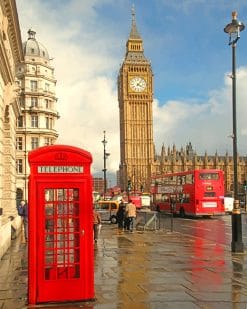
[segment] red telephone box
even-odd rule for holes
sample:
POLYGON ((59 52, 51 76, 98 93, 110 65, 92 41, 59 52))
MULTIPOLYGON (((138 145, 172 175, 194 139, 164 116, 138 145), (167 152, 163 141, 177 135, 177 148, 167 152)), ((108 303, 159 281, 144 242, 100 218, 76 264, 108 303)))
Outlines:
POLYGON ((90 173, 90 168, 92 161, 92 157, 90 153, 76 147, 60 145, 53 145, 39 148, 30 152, 28 158, 30 166, 29 189, 29 209, 28 252, 28 304, 33 304, 45 302, 59 302, 85 300, 94 299, 94 281, 92 211, 92 177, 90 173))

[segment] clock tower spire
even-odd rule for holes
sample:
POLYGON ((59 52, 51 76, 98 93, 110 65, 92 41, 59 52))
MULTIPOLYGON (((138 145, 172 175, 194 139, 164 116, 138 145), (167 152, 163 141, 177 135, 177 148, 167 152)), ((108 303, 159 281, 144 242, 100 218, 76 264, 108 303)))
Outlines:
POLYGON ((120 180, 120 185, 123 190, 127 190, 131 182, 131 191, 136 193, 141 190, 148 190, 154 162, 153 127, 152 111, 153 93, 153 76, 150 61, 146 59, 144 54, 143 41, 137 29, 135 10, 132 6, 132 21, 130 34, 126 44, 126 51, 125 58, 120 69, 118 79, 118 96, 119 106, 120 128, 120 168, 119 172, 120 180))
POLYGON ((132 9, 132 25, 130 34, 130 38, 135 39, 141 39, 141 38, 138 32, 136 24, 135 9, 133 4, 132 9))
POLYGON ((132 56, 142 56, 144 60, 145 58, 145 57, 143 53, 144 51, 143 45, 143 41, 137 29, 136 22, 135 12, 134 5, 132 7, 132 22, 130 34, 126 44, 126 53, 125 58, 132 61, 134 60, 134 57, 132 56))

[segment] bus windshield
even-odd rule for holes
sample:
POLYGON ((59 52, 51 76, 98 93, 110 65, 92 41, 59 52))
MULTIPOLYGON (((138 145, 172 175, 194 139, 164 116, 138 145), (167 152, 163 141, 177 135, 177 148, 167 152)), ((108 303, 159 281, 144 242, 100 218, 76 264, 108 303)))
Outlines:
POLYGON ((219 174, 217 173, 200 173, 199 175, 199 179, 202 180, 218 180, 219 178, 219 174))

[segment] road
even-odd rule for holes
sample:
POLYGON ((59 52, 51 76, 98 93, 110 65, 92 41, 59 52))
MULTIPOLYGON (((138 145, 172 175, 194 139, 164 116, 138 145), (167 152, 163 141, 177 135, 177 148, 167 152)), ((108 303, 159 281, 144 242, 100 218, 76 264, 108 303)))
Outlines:
MULTIPOLYGON (((209 218, 183 218, 175 217, 173 218, 166 216, 164 221, 161 219, 161 226, 165 226, 165 228, 171 231, 178 232, 189 235, 199 238, 206 239, 213 242, 224 245, 231 246, 232 236, 231 215, 225 215, 209 218)), ((247 249, 247 214, 243 212, 242 217, 242 238, 244 245, 245 249, 247 249)))

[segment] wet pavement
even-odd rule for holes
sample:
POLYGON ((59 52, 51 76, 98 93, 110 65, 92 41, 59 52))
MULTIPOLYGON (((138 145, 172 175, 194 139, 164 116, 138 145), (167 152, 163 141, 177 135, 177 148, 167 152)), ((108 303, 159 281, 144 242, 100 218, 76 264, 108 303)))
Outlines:
POLYGON ((39 308, 79 308, 92 309, 100 308, 104 309, 123 308, 146 309, 181 308, 185 309, 204 308, 209 309, 213 308, 218 309, 224 308, 247 309, 247 247, 244 254, 233 254, 230 250, 229 246, 199 237, 184 234, 163 229, 156 231, 133 231, 135 233, 119 232, 116 226, 104 224, 102 228, 99 241, 95 248, 95 300, 88 302, 65 303, 55 304, 45 304, 34 306, 27 306, 27 247, 21 235, 13 242, 11 247, 0 261, 0 309, 39 308))

